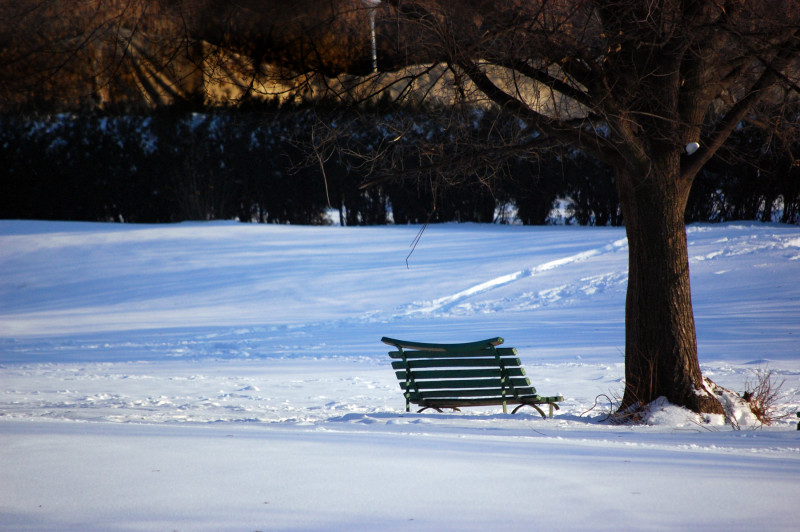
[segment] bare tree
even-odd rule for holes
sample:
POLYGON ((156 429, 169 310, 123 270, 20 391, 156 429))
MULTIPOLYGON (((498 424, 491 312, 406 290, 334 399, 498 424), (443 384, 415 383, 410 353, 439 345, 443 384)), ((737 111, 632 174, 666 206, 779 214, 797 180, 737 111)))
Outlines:
POLYGON ((400 19, 413 28, 433 58, 447 63, 463 94, 487 100, 550 138, 578 148, 613 167, 629 243, 629 276, 626 306, 625 390, 621 410, 642 405, 662 396, 696 412, 723 413, 712 384, 700 372, 692 304, 684 211, 694 177, 759 102, 785 88, 797 89, 797 58, 800 51, 800 5, 787 0, 545 0, 505 3, 386 0, 400 19))

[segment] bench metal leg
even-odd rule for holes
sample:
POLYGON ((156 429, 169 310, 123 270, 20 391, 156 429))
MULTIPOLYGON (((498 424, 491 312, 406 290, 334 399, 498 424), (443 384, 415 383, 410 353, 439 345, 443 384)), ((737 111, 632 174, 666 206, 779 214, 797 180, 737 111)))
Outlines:
POLYGON ((544 412, 538 405, 531 403, 525 403, 518 405, 512 412, 512 414, 514 414, 520 409, 525 406, 529 406, 537 410, 544 420, 545 418, 546 420, 546 416, 544 412))

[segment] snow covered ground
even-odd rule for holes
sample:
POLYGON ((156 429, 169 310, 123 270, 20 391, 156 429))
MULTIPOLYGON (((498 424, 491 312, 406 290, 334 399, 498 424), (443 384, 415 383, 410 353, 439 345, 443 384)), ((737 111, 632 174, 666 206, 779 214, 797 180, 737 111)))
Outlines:
POLYGON ((273 226, 220 223, 149 226, 0 220, 0 529, 5 530, 750 530, 797 530, 800 489, 800 432, 796 428, 800 394, 800 227, 765 224, 693 225, 688 230, 695 311, 702 369, 714 381, 741 393, 760 371, 771 370, 784 382, 778 422, 761 428, 742 417, 742 431, 665 404, 644 427, 602 424, 609 405, 596 397, 622 392, 627 246, 623 229, 452 224, 428 227, 414 253, 406 260, 419 227, 398 226, 363 228, 273 226), (504 416, 498 408, 469 409, 461 413, 407 414, 381 336, 428 341, 465 341, 501 336, 517 350, 540 394, 566 397, 554 419, 542 420, 532 409, 504 416))

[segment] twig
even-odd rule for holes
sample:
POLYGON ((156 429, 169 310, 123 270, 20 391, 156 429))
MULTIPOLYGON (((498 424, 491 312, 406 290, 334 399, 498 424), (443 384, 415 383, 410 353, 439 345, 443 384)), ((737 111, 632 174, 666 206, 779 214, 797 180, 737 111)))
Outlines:
POLYGON ((609 402, 609 406, 610 412, 606 416, 606 417, 600 421, 604 422, 611 418, 613 414, 613 406, 614 402, 609 395, 605 394, 600 394, 596 396, 595 401, 592 407, 586 411, 580 414, 579 418, 592 411, 598 406, 600 398, 603 397, 609 402))
POLYGON ((323 178, 324 183, 327 202, 328 207, 332 208, 330 199, 328 183, 327 176, 325 171, 324 162, 322 155, 319 151, 316 144, 315 137, 315 129, 312 129, 311 136, 311 140, 314 154, 318 161, 323 178))
POLYGON ((430 213, 426 221, 421 228, 417 234, 412 242, 411 247, 412 248, 406 258, 406 263, 407 269, 410 269, 409 263, 409 259, 415 250, 422 237, 423 234, 429 224, 432 217, 436 210, 436 206, 434 205, 433 209, 430 213))

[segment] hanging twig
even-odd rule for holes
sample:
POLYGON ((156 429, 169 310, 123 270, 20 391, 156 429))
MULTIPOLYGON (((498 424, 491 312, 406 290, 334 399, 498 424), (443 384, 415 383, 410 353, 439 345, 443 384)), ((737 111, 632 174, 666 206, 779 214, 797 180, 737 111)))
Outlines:
POLYGON ((428 218, 419 231, 412 242, 411 247, 412 248, 406 258, 407 269, 410 269, 409 263, 408 261, 411 256, 415 250, 425 230, 429 224, 432 217, 436 210, 436 206, 434 205, 433 210, 429 214, 428 218))
POLYGON ((333 208, 330 199, 328 182, 325 170, 324 164, 325 160, 319 150, 316 143, 315 139, 316 127, 312 129, 311 136, 312 146, 315 157, 316 157, 320 167, 324 183, 327 202, 328 207, 332 209, 333 208))

